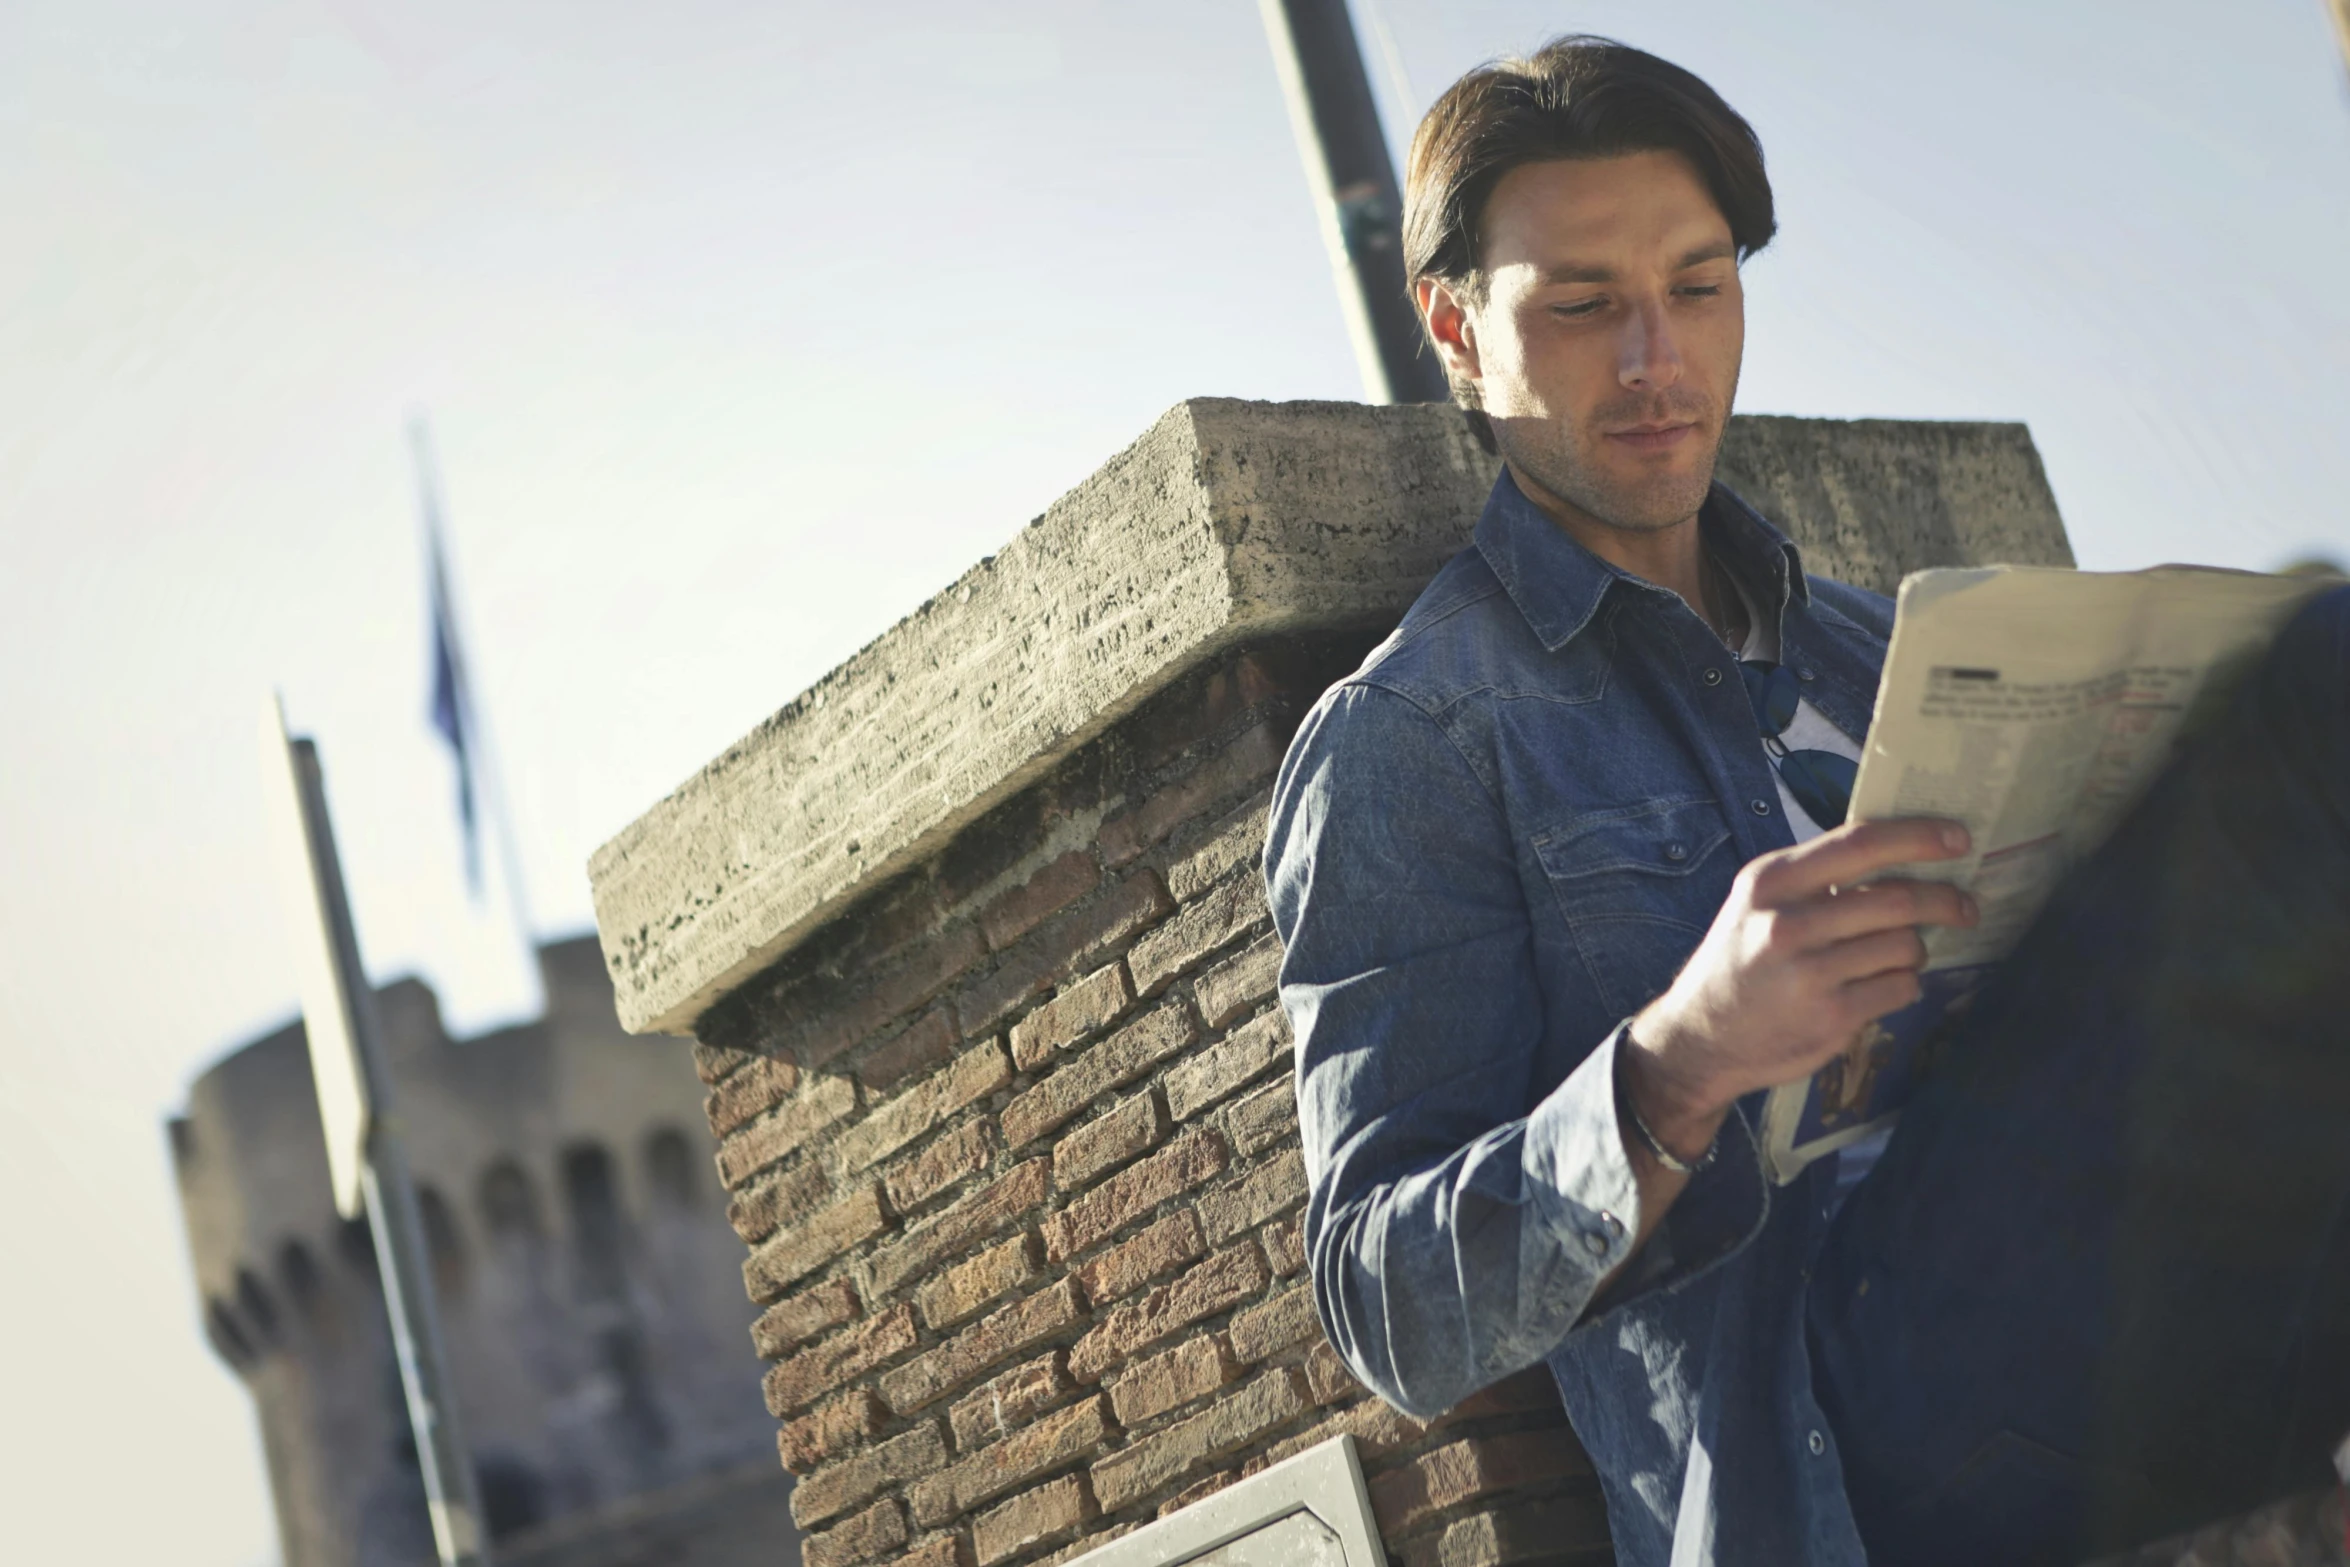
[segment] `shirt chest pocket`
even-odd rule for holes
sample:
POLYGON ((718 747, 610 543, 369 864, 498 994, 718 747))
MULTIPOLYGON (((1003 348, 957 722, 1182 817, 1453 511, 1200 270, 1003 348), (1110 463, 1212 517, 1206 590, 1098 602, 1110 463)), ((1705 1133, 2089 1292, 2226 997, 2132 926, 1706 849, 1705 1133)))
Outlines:
POLYGON ((1738 865, 1737 852, 1717 802, 1707 798, 1655 802, 1582 817, 1535 835, 1531 842, 1575 945, 1609 1013, 1627 1016, 1663 990, 1702 936, 1726 896, 1738 865))

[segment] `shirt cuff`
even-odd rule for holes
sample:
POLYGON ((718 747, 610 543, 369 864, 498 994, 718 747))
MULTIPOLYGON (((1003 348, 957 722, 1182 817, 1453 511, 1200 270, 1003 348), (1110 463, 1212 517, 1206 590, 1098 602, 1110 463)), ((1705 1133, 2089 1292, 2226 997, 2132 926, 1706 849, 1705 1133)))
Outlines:
POLYGON ((1615 1108, 1617 1057, 1628 1041, 1629 1020, 1620 1023, 1527 1117, 1526 1160, 1535 1202, 1558 1244, 1586 1262, 1595 1278, 1632 1261, 1607 1292, 1609 1305, 1683 1282, 1734 1254, 1762 1228, 1768 1201, 1759 1153, 1742 1106, 1733 1108, 1717 1135, 1717 1156, 1693 1176, 1639 1256, 1632 1255, 1640 1224, 1638 1185, 1615 1108))

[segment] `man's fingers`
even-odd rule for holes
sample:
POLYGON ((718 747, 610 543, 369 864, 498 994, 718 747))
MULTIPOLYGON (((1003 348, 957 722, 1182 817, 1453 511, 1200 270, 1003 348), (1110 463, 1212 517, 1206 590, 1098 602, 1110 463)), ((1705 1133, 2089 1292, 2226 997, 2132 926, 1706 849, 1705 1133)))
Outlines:
POLYGON ((1970 841, 1966 829, 1958 823, 1925 818, 1847 824, 1792 849, 1781 851, 1761 861, 1752 886, 1757 907, 1782 907, 1837 887, 1853 885, 1898 865, 1949 860, 1965 855, 1970 841))
POLYGON ((1782 908, 1776 915, 1799 950, 1814 950, 1881 930, 1922 926, 1970 926, 1977 920, 1976 902, 1969 894, 1946 883, 1890 880, 1840 890, 1832 896, 1818 896, 1796 908, 1782 908))
POLYGON ((1898 970, 1915 972, 1926 960, 1924 944, 1914 927, 1878 931, 1839 942, 1822 951, 1816 959, 1821 973, 1833 983, 1845 984, 1898 970))
POLYGON ((1899 1010, 1917 1000, 1922 993, 1922 986, 1916 971, 1904 968, 1892 970, 1854 981, 1842 987, 1843 999, 1854 1015, 1864 1024, 1899 1010))

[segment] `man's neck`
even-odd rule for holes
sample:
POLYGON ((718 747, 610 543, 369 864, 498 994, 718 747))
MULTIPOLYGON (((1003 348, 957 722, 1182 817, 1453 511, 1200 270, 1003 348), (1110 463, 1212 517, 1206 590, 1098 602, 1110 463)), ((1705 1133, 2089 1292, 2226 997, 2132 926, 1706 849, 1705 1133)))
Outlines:
POLYGON ((1653 529, 1626 528, 1608 524, 1545 487, 1513 463, 1508 465, 1513 479, 1530 502, 1566 534, 1602 560, 1638 578, 1674 592, 1700 616, 1713 624, 1717 633, 1727 636, 1731 628, 1716 620, 1718 610, 1709 608, 1704 557, 1699 521, 1695 513, 1680 522, 1653 529))

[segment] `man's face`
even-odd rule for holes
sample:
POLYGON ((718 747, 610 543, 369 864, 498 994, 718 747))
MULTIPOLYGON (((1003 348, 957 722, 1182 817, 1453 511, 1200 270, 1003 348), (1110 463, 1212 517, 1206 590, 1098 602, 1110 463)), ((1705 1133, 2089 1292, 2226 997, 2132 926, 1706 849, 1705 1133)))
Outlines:
POLYGON ((1440 283, 1422 282, 1420 300, 1448 367, 1476 383, 1503 455, 1522 479, 1603 525, 1644 532, 1691 519, 1705 498, 1736 387, 1743 349, 1743 298, 1729 225, 1691 164, 1678 153, 1649 151, 1603 159, 1543 162, 1514 168, 1494 189, 1482 221, 1486 297, 1473 307, 1440 283))

